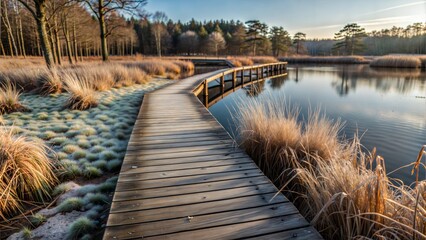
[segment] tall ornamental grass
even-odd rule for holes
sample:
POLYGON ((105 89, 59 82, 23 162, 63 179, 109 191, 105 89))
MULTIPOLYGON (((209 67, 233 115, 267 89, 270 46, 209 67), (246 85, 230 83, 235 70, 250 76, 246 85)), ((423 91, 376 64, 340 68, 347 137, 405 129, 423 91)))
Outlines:
MULTIPOLYGON (((374 149, 371 153, 364 151, 357 136, 350 140, 343 140, 338 136, 343 124, 338 121, 331 121, 317 111, 311 112, 305 124, 298 122, 298 110, 287 107, 283 100, 266 96, 239 103, 240 112, 235 117, 239 131, 242 146, 271 180, 293 201, 300 211, 326 239, 426 239, 426 181, 419 181, 412 187, 404 185, 401 180, 388 178, 384 159, 376 154, 374 149)), ((420 163, 425 151, 424 146, 420 152, 413 172, 424 166, 420 163)))
POLYGON ((47 199, 52 188, 58 181, 55 172, 55 166, 48 156, 48 149, 44 143, 40 140, 36 140, 23 136, 15 135, 13 128, 7 128, 0 125, 0 218, 4 220, 9 216, 22 209, 22 205, 26 203, 35 201, 42 202, 47 199))

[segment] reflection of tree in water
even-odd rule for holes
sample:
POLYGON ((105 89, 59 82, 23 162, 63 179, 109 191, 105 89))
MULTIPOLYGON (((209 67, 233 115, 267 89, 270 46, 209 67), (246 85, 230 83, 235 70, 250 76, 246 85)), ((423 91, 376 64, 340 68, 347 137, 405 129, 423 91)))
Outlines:
POLYGON ((294 71, 295 73, 295 82, 297 83, 299 80, 299 67, 295 67, 294 71))
POLYGON ((351 88, 355 89, 356 87, 356 78, 355 78, 349 74, 348 67, 344 65, 338 73, 339 73, 340 77, 340 83, 338 83, 335 81, 332 82, 332 86, 334 87, 340 96, 346 96, 351 88), (349 83, 349 79, 351 80, 349 83))
POLYGON ((258 95, 264 91, 265 87, 265 81, 259 81, 259 82, 249 85, 245 87, 244 86, 245 93, 246 91, 247 96, 254 97, 258 96, 258 95))
POLYGON ((286 76, 274 77, 276 78, 271 78, 270 83, 271 88, 274 89, 280 89, 283 85, 286 80, 288 80, 288 75, 284 75, 286 76))
POLYGON ((339 80, 336 79, 332 81, 332 85, 336 90, 337 93, 341 96, 347 95, 351 91, 356 90, 357 86, 367 86, 372 87, 381 92, 396 91, 402 93, 409 93, 415 90, 424 90, 426 87, 426 74, 419 69, 405 69, 383 68, 371 68, 367 65, 344 65, 335 73, 339 76, 339 80))

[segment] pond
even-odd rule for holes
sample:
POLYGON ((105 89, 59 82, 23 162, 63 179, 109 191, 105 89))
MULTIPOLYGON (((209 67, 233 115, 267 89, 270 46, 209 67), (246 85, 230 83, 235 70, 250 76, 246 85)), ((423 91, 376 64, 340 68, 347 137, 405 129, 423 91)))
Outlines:
MULTIPOLYGON (((237 102, 267 94, 278 97, 284 95, 286 99, 290 101, 292 106, 297 105, 300 109, 300 120, 306 119, 309 108, 314 109, 319 106, 322 112, 326 114, 329 119, 340 119, 346 123, 340 133, 347 138, 352 138, 357 131, 362 137, 361 142, 368 151, 376 147, 377 153, 385 158, 387 171, 390 172, 415 161, 420 148, 426 143, 426 72, 418 70, 373 69, 366 65, 335 65, 337 66, 288 65, 288 76, 266 80, 250 86, 237 90, 209 108, 212 113, 218 120, 232 135, 236 135, 236 127, 232 119, 232 115, 237 110, 237 102)), ((412 183, 416 179, 411 174, 411 167, 406 167, 389 175, 398 178, 408 184, 412 183)), ((421 179, 426 179, 426 173, 422 172, 421 179)))

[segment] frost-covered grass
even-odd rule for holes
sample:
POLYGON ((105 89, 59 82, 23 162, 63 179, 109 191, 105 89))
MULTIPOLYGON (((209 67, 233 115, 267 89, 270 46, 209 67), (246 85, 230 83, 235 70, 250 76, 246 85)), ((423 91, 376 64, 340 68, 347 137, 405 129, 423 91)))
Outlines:
MULTIPOLYGON (((78 188, 77 195, 71 195, 61 202, 55 208, 60 215, 77 211, 90 220, 89 224, 105 220, 107 216, 108 208, 116 183, 115 177, 105 181, 105 177, 110 177, 118 172, 125 154, 129 138, 139 111, 142 97, 146 93, 173 81, 163 79, 157 79, 145 84, 119 88, 113 88, 107 91, 97 92, 98 100, 98 106, 83 110, 72 110, 62 107, 69 97, 69 93, 62 93, 43 96, 39 94, 21 94, 20 99, 32 112, 15 112, 2 115, 0 121, 6 126, 13 126, 12 131, 45 143, 53 151, 49 151, 49 158, 59 163, 59 178, 61 182, 73 180, 83 187, 78 188), (87 183, 98 182, 97 186, 87 183)), ((84 229, 87 222, 75 222, 70 226, 69 237, 82 237, 88 234, 84 229)), ((52 196, 61 198, 64 193, 75 191, 66 183, 58 185, 51 193, 52 196)), ((36 227, 42 224, 52 216, 33 215, 35 216, 28 218, 35 221, 30 226, 29 230, 34 232, 36 227)), ((101 224, 96 224, 93 229, 99 229, 101 224)))
POLYGON ((106 171, 118 171, 127 147, 127 143, 140 107, 141 98, 144 93, 153 90, 158 86, 169 83, 169 80, 155 80, 150 83, 142 85, 135 85, 118 89, 113 89, 109 91, 99 92, 99 106, 82 111, 64 109, 63 104, 68 97, 68 93, 45 96, 24 94, 20 97, 33 112, 17 112, 3 115, 4 124, 10 126, 14 125, 20 133, 42 139, 56 152, 56 156, 63 165, 65 179, 80 177, 91 179, 98 177, 106 171))

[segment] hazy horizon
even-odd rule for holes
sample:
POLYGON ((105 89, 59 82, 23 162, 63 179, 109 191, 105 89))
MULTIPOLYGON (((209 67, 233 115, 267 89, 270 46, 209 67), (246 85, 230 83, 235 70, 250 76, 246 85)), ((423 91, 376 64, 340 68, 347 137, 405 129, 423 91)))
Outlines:
POLYGON ((403 27, 416 22, 426 22, 426 0, 421 1, 417 0, 377 0, 373 1, 369 0, 348 1, 328 0, 301 0, 297 1, 285 0, 217 0, 213 1, 197 0, 153 0, 148 2, 146 9, 149 12, 161 11, 166 13, 168 17, 174 21, 178 21, 187 22, 193 18, 198 21, 222 19, 227 20, 239 20, 243 22, 248 20, 257 19, 268 24, 268 26, 282 26, 292 35, 299 31, 306 33, 308 39, 317 38, 333 38, 335 32, 339 31, 344 25, 354 22, 365 28, 368 32, 374 30, 379 30, 385 28, 391 28, 392 26, 403 27))

